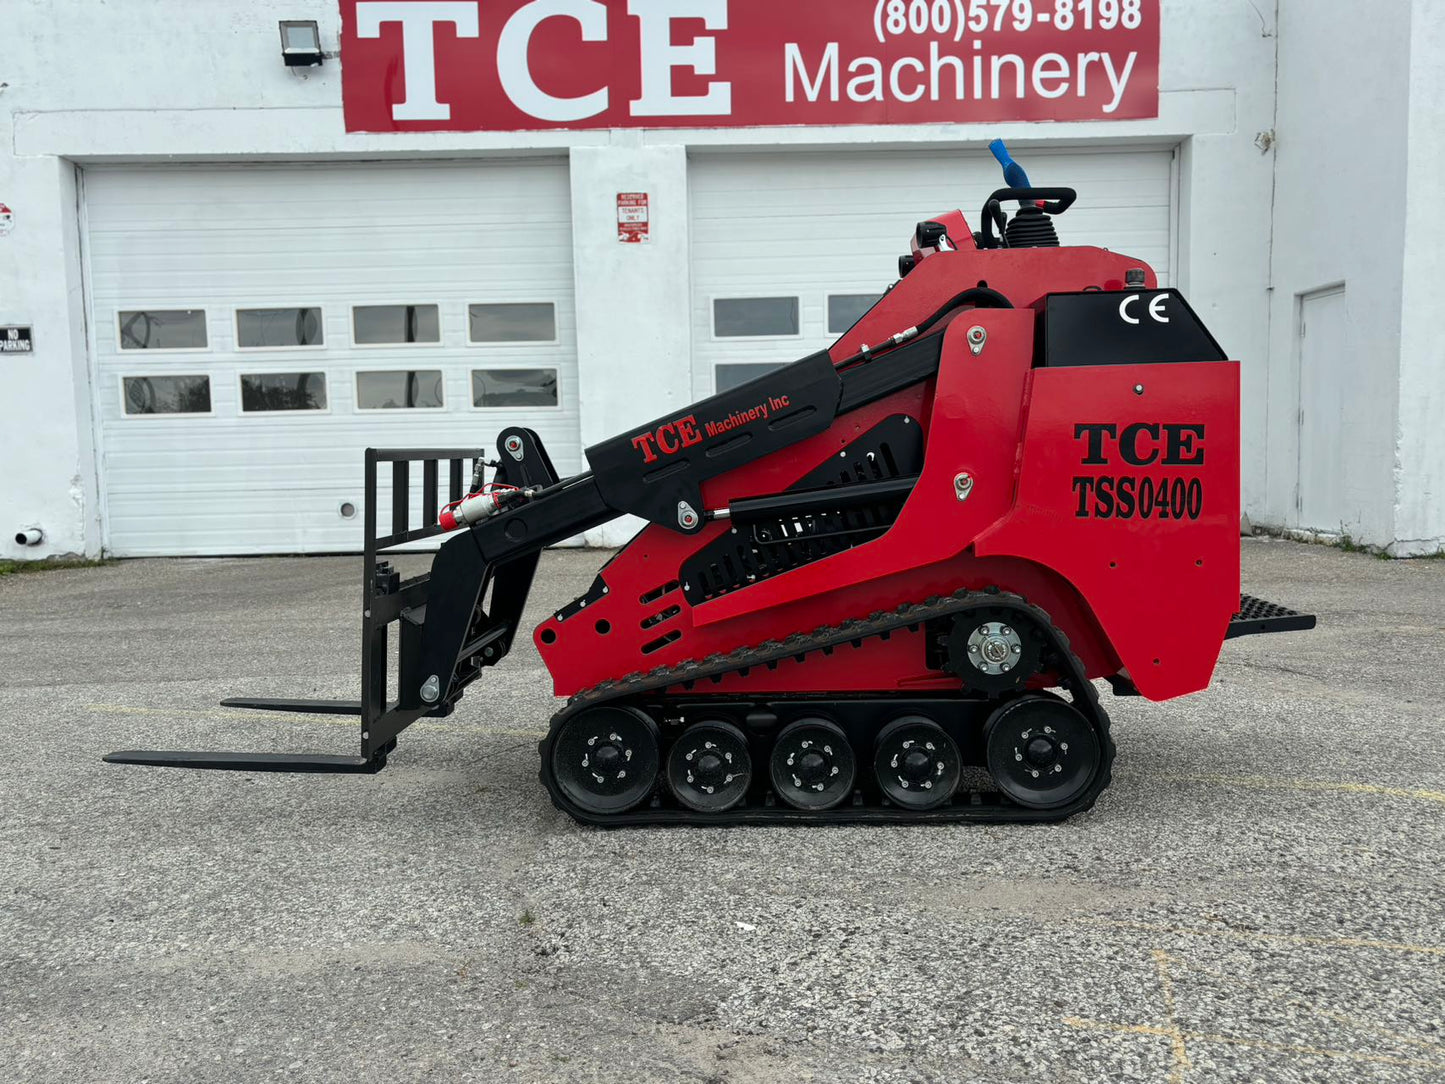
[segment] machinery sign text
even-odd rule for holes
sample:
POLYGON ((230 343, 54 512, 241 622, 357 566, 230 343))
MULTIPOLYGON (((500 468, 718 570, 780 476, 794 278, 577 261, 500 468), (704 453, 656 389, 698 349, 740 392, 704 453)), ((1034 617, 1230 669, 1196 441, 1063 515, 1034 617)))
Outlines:
POLYGON ((712 127, 1102 120, 1158 116, 1160 0, 856 0, 784 4, 766 0, 340 0, 343 106, 347 131, 511 131, 555 128, 712 127))

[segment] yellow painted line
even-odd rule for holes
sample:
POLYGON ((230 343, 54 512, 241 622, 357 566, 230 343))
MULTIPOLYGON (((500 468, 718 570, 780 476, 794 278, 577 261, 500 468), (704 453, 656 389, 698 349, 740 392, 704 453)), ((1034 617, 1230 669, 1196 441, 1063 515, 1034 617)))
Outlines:
POLYGON ((1280 789, 1284 790, 1360 794, 1432 802, 1445 804, 1445 791, 1397 787, 1366 783, 1299 780, 1258 776, 1234 776, 1199 774, 1169 774, 1151 777, 1168 781, 1198 782, 1255 789, 1280 789))
POLYGON ((1086 924, 1151 933, 1159 933, 1229 940, 1255 941, 1338 948, 1363 948, 1414 953, 1445 957, 1445 946, 1427 945, 1360 938, 1343 938, 1288 934, 1280 934, 1224 929, 1211 929, 1100 919, 1084 919, 1086 924))
MULTIPOLYGON (((1284 1053, 1404 1067, 1432 1069, 1445 1069, 1445 1061, 1440 1061, 1356 1052, 1298 1044, 1288 1044, 1250 1038, 1200 1032, 1181 1032, 1182 1038, 1189 1041, 1226 1044, 1284 1053)), ((1064 1018, 1064 1023, 1075 1028, 1102 1030, 1117 1033, 1173 1038, 1174 1029, 1152 1025, 1126 1025, 1069 1016, 1064 1018)))
POLYGON ((1200 971, 1224 982, 1267 997, 1344 1026, 1369 1031, 1394 1041, 1423 1048, 1437 1054, 1445 1055, 1445 1049, 1439 1043, 1400 1033, 1359 1018, 1309 1004, 1298 999, 1257 986, 1238 977, 1193 961, 1172 957, 1172 961, 1179 964, 1186 970, 1200 971))
POLYGON ((1179 1028, 1177 1023, 1172 982, 1169 972, 1170 957, 1163 950, 1153 949, 1152 954, 1160 981, 1165 1009, 1165 1016, 1168 1027, 1167 1033, 1170 1038, 1173 1061, 1169 1078, 1169 1084, 1184 1084, 1184 1075, 1190 1065, 1184 1034, 1179 1028))
MULTIPOLYGON (((152 708, 113 704, 86 704, 85 710, 105 714, 212 719, 231 722, 246 722, 259 721, 295 724, 304 723, 354 728, 358 725, 355 717, 255 711, 246 709, 192 709, 152 708)), ((500 729, 442 723, 423 719, 412 724, 412 728, 443 733, 470 734, 539 739, 545 736, 546 731, 534 730, 500 729)))

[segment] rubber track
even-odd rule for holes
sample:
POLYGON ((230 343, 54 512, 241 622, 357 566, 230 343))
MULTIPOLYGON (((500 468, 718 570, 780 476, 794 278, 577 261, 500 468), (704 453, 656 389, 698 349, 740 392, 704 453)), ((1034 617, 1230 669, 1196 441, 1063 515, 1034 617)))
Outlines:
MULTIPOLYGON (((575 694, 551 720, 547 737, 539 743, 542 781, 557 808, 583 823, 604 827, 630 826, 855 823, 931 823, 969 821, 991 823, 1054 823, 1089 809, 1109 783, 1115 750, 1107 716, 1090 681, 1064 635, 1042 610, 1029 604, 1021 596, 992 589, 939 596, 788 637, 607 681, 575 694), (789 658, 802 662, 810 653, 848 644, 858 648, 864 641, 980 606, 1003 606, 1021 610, 1045 630, 1065 672, 1064 686, 1072 695, 1074 704, 1094 726, 1100 740, 1101 762, 1093 782, 1073 803, 1056 809, 1036 810, 1017 805, 998 795, 987 803, 982 792, 972 792, 967 803, 960 799, 945 807, 923 811, 844 804, 826 811, 801 811, 781 803, 764 807, 740 807, 721 813, 704 813, 650 804, 618 814, 598 815, 577 808, 560 792, 551 774, 551 747, 564 723, 577 712, 604 703, 613 703, 682 684, 688 688, 710 677, 742 672, 789 658)), ((768 694, 766 700, 786 700, 787 694, 768 694)))

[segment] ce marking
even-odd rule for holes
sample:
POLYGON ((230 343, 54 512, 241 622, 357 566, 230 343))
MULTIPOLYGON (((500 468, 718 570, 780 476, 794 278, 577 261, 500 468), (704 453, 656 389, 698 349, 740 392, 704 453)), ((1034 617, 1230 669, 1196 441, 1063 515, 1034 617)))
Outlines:
MULTIPOLYGON (((1148 313, 1151 319, 1156 322, 1166 324, 1170 322, 1169 317, 1162 311, 1169 294, 1161 293, 1151 298, 1148 304, 1148 313)), ((1136 293, 1123 298, 1119 306, 1119 315, 1123 321, 1137 326, 1140 322, 1140 317, 1130 315, 1129 311, 1132 304, 1140 299, 1140 295, 1136 293)))

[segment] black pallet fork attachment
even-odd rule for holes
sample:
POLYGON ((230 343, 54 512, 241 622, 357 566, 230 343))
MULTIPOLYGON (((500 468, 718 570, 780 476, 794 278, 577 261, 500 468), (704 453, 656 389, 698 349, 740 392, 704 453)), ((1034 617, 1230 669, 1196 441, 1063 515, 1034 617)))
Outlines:
MULTIPOLYGON (((132 750, 112 752, 102 759, 111 763, 216 770, 329 774, 373 774, 383 769, 401 731, 422 716, 448 716, 467 685, 506 654, 517 633, 542 545, 512 547, 500 560, 486 560, 468 530, 459 532, 440 546, 429 573, 403 580, 391 563, 407 545, 445 533, 438 524, 442 464, 446 464, 446 492, 453 503, 482 481, 485 460, 479 449, 368 449, 365 456, 365 530, 362 609, 362 684, 360 700, 302 700, 238 697, 221 701, 222 706, 278 712, 359 716, 361 748, 358 756, 265 753, 132 750), (379 465, 390 463, 391 530, 387 535, 377 535, 379 465), (398 626, 396 699, 388 699, 389 643, 391 626, 398 626), (412 465, 421 464, 421 527, 412 527, 412 465)), ((542 490, 558 485, 558 477, 536 432, 512 427, 499 434, 495 483, 542 490)))
MULTIPOLYGON (((700 443, 695 455, 640 476, 636 463, 635 434, 626 434, 585 450, 592 470, 560 480, 536 432, 520 427, 505 428, 497 437, 497 460, 487 464, 478 449, 367 450, 363 590, 362 695, 359 701, 234 698, 221 702, 226 706, 301 713, 352 714, 360 717, 361 749, 357 757, 127 750, 104 756, 111 763, 221 770, 368 774, 382 769, 398 735, 417 718, 449 715, 468 684, 505 657, 521 628, 522 615, 542 549, 630 512, 691 534, 705 525, 700 515, 684 521, 680 507, 702 508, 700 482, 827 429, 835 416, 927 378, 939 368, 940 334, 905 342, 886 371, 861 364, 841 374, 824 351, 693 405, 704 416, 726 417, 772 395, 792 407, 753 439, 723 432, 700 443), (481 486, 484 466, 495 466, 494 483, 525 491, 526 497, 448 537, 438 548, 428 574, 404 580, 390 563, 408 544, 439 535, 440 463, 448 464, 448 492, 453 503, 481 486), (377 537, 378 465, 391 463, 391 533, 377 537), (411 528, 411 467, 422 463, 421 528, 411 528), (395 700, 388 699, 389 629, 398 626, 395 700), (462 486, 468 461, 472 467, 470 487, 462 486)), ((648 434, 667 419, 659 419, 639 431, 648 434)), ((968 291, 950 305, 980 292, 968 291)))

